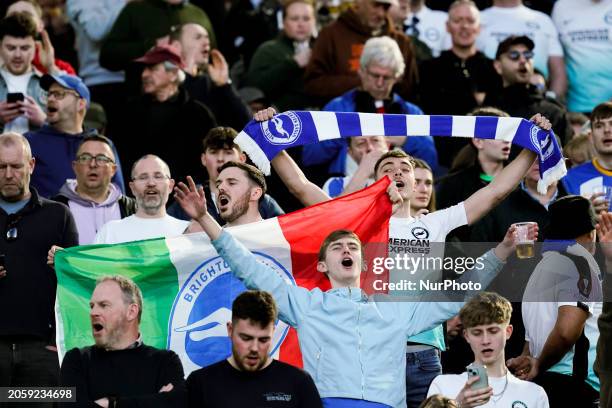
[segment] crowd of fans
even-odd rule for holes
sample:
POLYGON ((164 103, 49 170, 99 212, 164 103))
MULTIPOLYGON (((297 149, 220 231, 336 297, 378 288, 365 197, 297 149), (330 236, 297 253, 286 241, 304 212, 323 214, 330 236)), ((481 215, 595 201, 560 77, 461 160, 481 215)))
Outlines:
MULTIPOLYGON (((612 312, 610 308, 612 232, 612 0, 492 0, 488 1, 360 0, 17 0, 2 5, 0 27, 0 220, 5 232, 0 242, 0 386, 77 386, 79 406, 123 406, 450 407, 496 406, 513 407, 612 407, 612 312), (357 281, 337 277, 332 248, 339 248, 360 266, 360 240, 353 234, 333 235, 322 244, 320 265, 345 303, 317 302, 300 293, 289 308, 277 281, 249 280, 246 256, 220 227, 253 223, 357 191, 386 176, 395 181, 388 195, 396 205, 390 221, 389 252, 413 253, 417 222, 432 243, 489 242, 488 264, 493 291, 476 295, 461 308, 438 304, 406 310, 365 302, 363 324, 354 310, 360 299, 350 292, 357 281), (125 277, 103 278, 92 295, 91 316, 95 346, 67 352, 60 370, 55 342, 54 303, 57 283, 53 269, 55 251, 77 245, 110 244, 203 231, 209 235, 223 256, 239 258, 232 270, 255 289, 237 297, 228 327, 233 353, 230 359, 192 373, 186 381, 177 355, 147 346, 138 335, 142 303, 139 287, 125 277), (266 179, 233 140, 249 120, 273 120, 274 109, 424 115, 464 115, 526 118, 555 133, 566 159, 568 174, 542 194, 536 189, 541 176, 534 154, 503 141, 460 138, 371 136, 329 140, 282 152, 272 160, 273 174, 266 179), (505 261, 513 256, 515 223, 534 222, 531 232, 542 242, 573 241, 575 246, 554 247, 555 256, 538 257, 518 270, 505 261), (279 316, 298 328, 306 371, 267 358, 275 322, 279 316), (578 278, 579 293, 569 289, 554 302, 532 291, 550 275, 569 268, 578 278), (385 351, 359 348, 354 362, 340 361, 352 349, 351 327, 365 337, 374 338, 385 351), (469 364, 483 365, 490 382, 483 387, 465 372, 469 364), (315 340, 334 325, 346 327, 321 350, 315 340), (509 281, 521 294, 504 292, 509 281), (589 248, 598 239, 602 245, 597 252, 589 248), (334 346, 343 338, 347 349, 334 346)), ((463 279, 451 270, 436 270, 427 279, 463 279)), ((445 255, 441 245, 431 253, 445 255)), ((396 271, 390 280, 406 278, 396 271)))

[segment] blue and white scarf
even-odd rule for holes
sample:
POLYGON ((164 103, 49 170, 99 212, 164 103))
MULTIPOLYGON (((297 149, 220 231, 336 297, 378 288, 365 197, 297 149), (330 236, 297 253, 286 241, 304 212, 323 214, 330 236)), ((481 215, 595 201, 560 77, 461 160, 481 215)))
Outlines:
POLYGON ((365 113, 313 111, 288 111, 275 115, 272 119, 262 122, 251 121, 239 134, 235 141, 265 175, 270 175, 270 160, 283 150, 292 147, 321 142, 326 140, 359 136, 413 136, 462 137, 503 140, 530 150, 538 154, 541 179, 538 184, 537 191, 544 195, 548 186, 565 175, 566 169, 561 150, 552 131, 545 131, 525 119, 508 117, 388 114, 365 113))

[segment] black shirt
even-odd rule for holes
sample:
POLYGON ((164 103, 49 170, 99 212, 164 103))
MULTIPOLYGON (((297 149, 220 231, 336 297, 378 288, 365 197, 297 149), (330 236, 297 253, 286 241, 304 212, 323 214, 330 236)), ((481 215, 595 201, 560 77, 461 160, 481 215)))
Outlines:
POLYGON ((311 377, 304 371, 285 363, 274 360, 264 369, 254 372, 245 372, 235 369, 226 359, 219 362, 191 373, 187 380, 189 407, 197 408, 238 407, 245 408, 249 407, 256 408, 291 408, 295 407, 312 408, 322 407, 320 397, 311 377))
POLYGON ((185 403, 185 389, 183 367, 178 357, 173 351, 157 349, 144 344, 137 347, 122 350, 108 351, 94 346, 70 350, 64 357, 61 368, 61 386, 76 386, 77 403, 60 404, 60 407, 73 408, 98 406, 92 403, 101 398, 116 397, 118 407, 148 408, 163 407, 183 407, 185 403), (160 393, 159 389, 170 383, 174 386, 172 391, 160 393))

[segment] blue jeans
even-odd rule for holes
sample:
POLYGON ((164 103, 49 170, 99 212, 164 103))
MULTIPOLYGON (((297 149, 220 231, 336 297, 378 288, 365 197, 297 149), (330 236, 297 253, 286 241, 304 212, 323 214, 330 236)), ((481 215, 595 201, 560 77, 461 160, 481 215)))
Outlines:
POLYGON ((435 348, 406 354, 406 398, 408 408, 417 408, 426 397, 428 389, 434 378, 442 373, 442 369, 439 350, 435 348))

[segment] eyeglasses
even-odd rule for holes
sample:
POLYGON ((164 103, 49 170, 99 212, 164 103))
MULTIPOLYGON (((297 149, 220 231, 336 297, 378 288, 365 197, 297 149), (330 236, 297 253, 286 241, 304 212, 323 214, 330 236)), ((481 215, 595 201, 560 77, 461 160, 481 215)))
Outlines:
POLYGON ((374 73, 369 70, 365 70, 366 74, 371 78, 376 81, 380 80, 381 78, 384 83, 388 83, 395 80, 395 76, 390 76, 379 74, 374 73))
POLYGON ((519 60, 521 55, 527 60, 531 60, 534 56, 534 52, 529 50, 521 52, 520 51, 512 50, 513 51, 508 51, 506 54, 510 60, 514 61, 518 61, 519 60))
POLYGON ((6 240, 10 242, 15 241, 18 237, 18 233, 17 224, 20 220, 22 216, 16 216, 15 214, 11 214, 8 218, 6 228, 6 234, 5 232, 6 240))
POLYGON ((77 97, 77 98, 81 98, 79 94, 73 91, 54 90, 52 91, 48 91, 47 94, 47 98, 53 97, 55 99, 60 100, 64 99, 66 95, 71 94, 77 97))
POLYGON ((143 174, 136 176, 138 177, 133 178, 133 181, 144 184, 149 182, 151 180, 156 183, 160 183, 170 178, 170 177, 165 175, 161 173, 155 173, 155 174, 151 176, 148 174, 143 174))
POLYGON ((102 154, 96 155, 97 156, 93 156, 90 154, 84 153, 78 156, 77 155, 76 161, 80 164, 89 164, 93 161, 94 161, 99 165, 107 165, 115 162, 110 158, 102 154))

